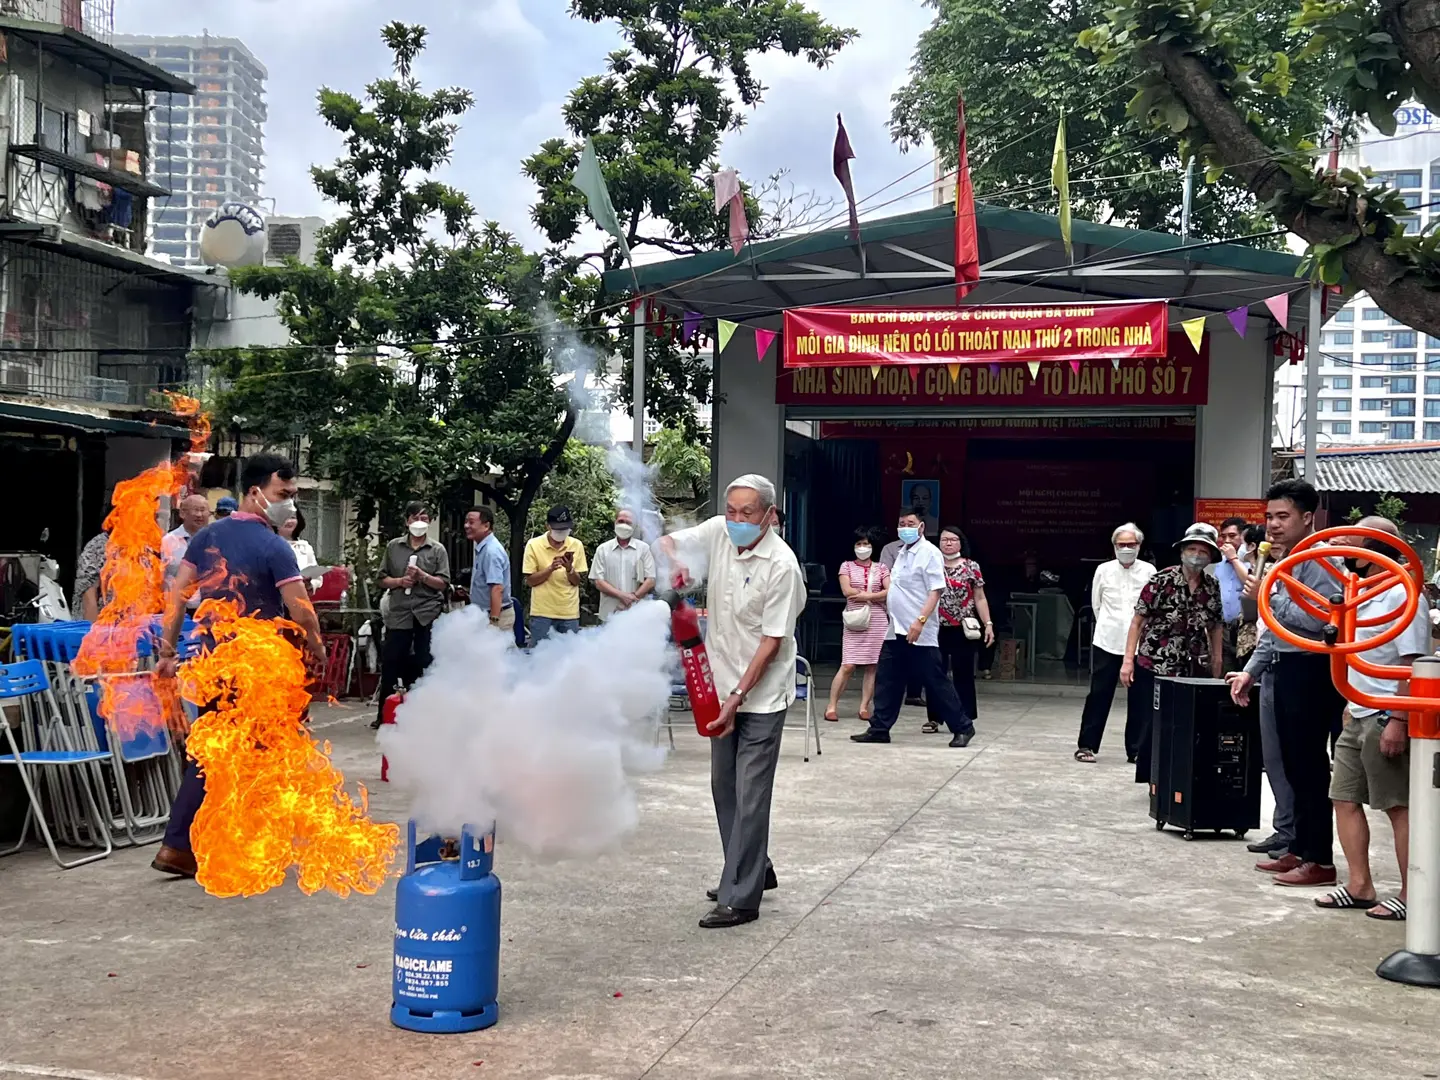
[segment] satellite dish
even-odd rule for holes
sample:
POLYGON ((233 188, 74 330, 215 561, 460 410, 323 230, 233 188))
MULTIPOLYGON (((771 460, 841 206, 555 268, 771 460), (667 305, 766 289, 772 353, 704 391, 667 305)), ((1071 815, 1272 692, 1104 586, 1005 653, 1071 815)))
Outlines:
POLYGON ((257 265, 263 261, 265 236, 264 219, 255 208, 239 202, 228 202, 221 205, 207 220, 201 230, 200 253, 206 265, 230 267, 257 265))

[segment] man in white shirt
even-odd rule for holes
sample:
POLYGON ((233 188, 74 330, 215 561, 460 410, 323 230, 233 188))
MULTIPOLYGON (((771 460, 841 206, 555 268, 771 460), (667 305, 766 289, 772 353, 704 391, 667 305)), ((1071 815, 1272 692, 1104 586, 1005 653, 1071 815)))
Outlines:
POLYGON ((687 581, 689 566, 708 565, 706 649, 722 704, 718 719, 712 723, 712 791, 724 852, 724 867, 718 889, 712 894, 718 905, 698 923, 703 928, 726 928, 756 920, 763 890, 777 885, 767 854, 772 792, 786 710, 796 697, 796 650, 794 631, 807 594, 796 555, 774 530, 776 494, 771 480, 749 473, 728 485, 725 514, 660 539, 660 551, 687 581))
POLYGON ((975 733, 973 719, 965 715, 955 688, 943 669, 938 640, 939 621, 933 617, 946 584, 942 552, 922 535, 924 516, 917 507, 903 509, 897 526, 902 546, 892 567, 887 603, 890 624, 878 664, 874 712, 867 731, 850 737, 859 743, 890 743, 890 729, 897 719, 908 679, 915 679, 924 687, 928 704, 952 733, 951 747, 967 747, 975 733))
MULTIPOLYGON (((1126 648, 1126 639, 1140 593, 1157 571, 1154 565, 1138 558, 1145 536, 1136 524, 1127 522, 1112 532, 1112 545, 1116 558, 1096 568, 1091 587, 1091 603, 1094 619, 1092 643, 1093 660, 1090 687, 1083 710, 1075 760, 1088 763, 1093 762, 1098 752, 1110 711, 1126 648)), ((1151 702, 1134 700, 1143 695, 1132 695, 1127 689, 1127 716, 1125 739, 1127 759, 1134 762, 1144 725, 1150 722, 1151 702)))
MULTIPOLYGON (((181 524, 163 536, 161 552, 165 565, 165 586, 168 591, 173 582, 187 551, 191 538, 210 522, 211 512, 207 497, 200 494, 190 494, 181 500, 177 509, 181 524)), ((187 604, 189 611, 197 608, 200 600, 198 591, 187 604)))
MULTIPOLYGON (((1329 793, 1334 806, 1337 835, 1346 857, 1348 880, 1315 902, 1326 910, 1365 909, 1371 917, 1386 921, 1403 921, 1406 917, 1406 892, 1408 867, 1410 752, 1407 715, 1352 703, 1347 708, 1347 722, 1334 747, 1333 769, 1329 793), (1365 806, 1386 813, 1393 828, 1401 885, 1399 896, 1379 901, 1369 864, 1370 833, 1365 806)), ((1417 657, 1430 653, 1429 605, 1422 594, 1417 611, 1400 637, 1359 654, 1367 661, 1380 666, 1409 668, 1417 657)), ((1406 589, 1398 583, 1360 605, 1357 611, 1356 640, 1373 638, 1394 624, 1392 620, 1363 625, 1404 608, 1406 589)), ((1350 686, 1375 697, 1405 696, 1407 684, 1401 680, 1373 678, 1351 669, 1349 677, 1350 686)), ((1355 537, 1342 541, 1343 546, 1367 548, 1400 562, 1398 550, 1377 540, 1355 537)), ((1360 559, 1346 559, 1347 569, 1365 578, 1383 572, 1378 564, 1360 559)), ((1358 526, 1398 535, 1396 524, 1383 517, 1365 517, 1358 526)))
POLYGON ((600 594, 599 615, 603 622, 618 611, 627 609, 652 593, 655 587, 656 570, 654 556, 648 544, 634 537, 635 519, 631 510, 622 509, 617 512, 614 527, 615 537, 601 544, 596 548, 591 565, 590 578, 600 594))
MULTIPOLYGON (((912 676, 907 681, 905 690, 904 705, 924 708, 926 704, 923 694, 923 688, 919 680, 912 676)), ((901 540, 897 539, 886 544, 881 552, 880 561, 887 569, 893 572, 895 561, 901 551, 905 546, 901 540)))

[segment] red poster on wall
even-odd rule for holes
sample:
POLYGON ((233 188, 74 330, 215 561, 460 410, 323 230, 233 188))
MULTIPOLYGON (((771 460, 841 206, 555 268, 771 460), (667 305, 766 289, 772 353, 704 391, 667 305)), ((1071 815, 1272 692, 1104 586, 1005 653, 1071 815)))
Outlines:
POLYGON ((1163 357, 1167 352, 1168 306, 1164 300, 1057 306, 1003 305, 984 307, 884 309, 878 308, 796 308, 784 312, 784 367, 810 367, 980 363, 1163 357))
POLYGON ((1195 503, 1195 521, 1211 524, 1218 530, 1223 521, 1232 517, 1239 517, 1251 524, 1261 524, 1265 523, 1266 500, 1251 498, 1222 499, 1218 498, 1196 498, 1195 503))

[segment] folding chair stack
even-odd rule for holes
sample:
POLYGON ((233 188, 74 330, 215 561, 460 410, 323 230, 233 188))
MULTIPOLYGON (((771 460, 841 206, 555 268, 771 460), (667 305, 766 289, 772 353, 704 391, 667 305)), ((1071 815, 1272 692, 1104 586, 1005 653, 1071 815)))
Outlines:
MULTIPOLYGON (((86 623, 55 623, 18 626, 13 646, 16 657, 40 665, 49 688, 24 710, 25 745, 42 751, 86 754, 87 784, 96 794, 104 819, 106 844, 141 845, 160 841, 168 820, 169 808, 180 781, 183 764, 181 749, 168 729, 154 687, 149 642, 142 641, 132 673, 79 678, 71 667, 90 624, 86 623), (124 680, 130 684, 119 688, 147 719, 147 723, 120 726, 100 716, 101 680, 124 680)), ((79 785, 65 770, 42 770, 45 814, 56 836, 70 846, 84 846, 101 838, 91 825, 79 785)))

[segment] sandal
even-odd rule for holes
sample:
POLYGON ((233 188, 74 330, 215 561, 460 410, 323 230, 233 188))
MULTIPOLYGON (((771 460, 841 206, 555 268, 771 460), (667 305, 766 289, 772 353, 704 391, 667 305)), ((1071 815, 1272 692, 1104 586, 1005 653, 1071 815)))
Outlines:
POLYGON ((1375 907, 1379 904, 1378 898, 1365 899, 1356 897, 1348 891, 1348 887, 1340 886, 1313 901, 1317 907, 1327 910, 1362 910, 1367 911, 1375 907))
POLYGON ((939 730, 939 722, 932 720, 928 720, 921 726, 922 733, 937 733, 939 730))
POLYGON ((1083 748, 1079 748, 1074 753, 1074 758, 1077 762, 1092 763, 1096 762, 1096 756, 1094 752, 1083 748))
POLYGON ((1406 901, 1397 897, 1393 897, 1380 902, 1365 913, 1367 917, 1381 921, 1405 922, 1407 918, 1407 910, 1406 901))
POLYGON ((869 711, 862 710, 858 714, 858 719, 865 722, 869 722, 873 716, 873 709, 869 711))
POLYGON ((839 717, 834 709, 827 708, 824 715, 824 720, 832 722, 839 722, 839 717))

